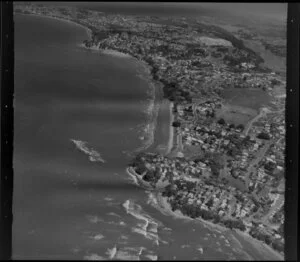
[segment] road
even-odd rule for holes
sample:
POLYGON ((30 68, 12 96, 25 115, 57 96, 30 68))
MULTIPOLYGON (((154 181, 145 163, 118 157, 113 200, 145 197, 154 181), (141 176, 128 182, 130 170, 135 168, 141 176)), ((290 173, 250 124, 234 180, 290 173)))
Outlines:
POLYGON ((264 156, 269 148, 272 142, 271 141, 267 141, 265 145, 260 149, 256 155, 255 159, 251 162, 248 168, 248 170, 246 174, 245 175, 245 180, 247 188, 248 188, 249 181, 249 177, 251 172, 255 172, 256 170, 255 164, 256 166, 264 156))
POLYGON ((254 122, 258 120, 260 118, 264 116, 265 116, 266 110, 265 112, 265 108, 261 108, 259 114, 251 120, 248 123, 246 127, 244 133, 245 131, 245 135, 248 135, 248 133, 252 126, 254 122))
POLYGON ((269 113, 279 113, 284 111, 285 110, 284 108, 280 110, 274 111, 272 111, 265 107, 264 107, 260 109, 260 113, 250 121, 248 123, 244 131, 245 135, 248 135, 248 133, 252 126, 255 121, 269 113))

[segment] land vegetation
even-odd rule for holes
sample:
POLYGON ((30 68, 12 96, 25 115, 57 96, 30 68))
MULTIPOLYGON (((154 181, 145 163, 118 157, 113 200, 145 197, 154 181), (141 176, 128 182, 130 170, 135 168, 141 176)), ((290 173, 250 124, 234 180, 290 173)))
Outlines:
POLYGON ((100 50, 115 50, 132 56, 147 63, 154 80, 162 83, 164 97, 174 103, 174 120, 171 124, 174 128, 173 149, 167 154, 139 153, 129 165, 130 172, 153 189, 159 189, 174 211, 179 209, 184 215, 194 218, 200 217, 231 229, 241 230, 271 246, 283 253, 284 241, 283 225, 284 221, 283 209, 284 199, 281 188, 285 181, 284 162, 285 134, 284 97, 275 96, 275 89, 279 86, 285 89, 285 76, 262 66, 263 58, 245 45, 243 40, 259 37, 260 33, 254 34, 239 32, 240 38, 221 27, 204 23, 198 19, 179 20, 171 17, 146 17, 110 15, 95 11, 64 7, 45 7, 41 5, 16 3, 14 8, 16 13, 45 15, 69 20, 85 26, 92 31, 91 39, 84 41, 85 48, 95 47, 100 50))

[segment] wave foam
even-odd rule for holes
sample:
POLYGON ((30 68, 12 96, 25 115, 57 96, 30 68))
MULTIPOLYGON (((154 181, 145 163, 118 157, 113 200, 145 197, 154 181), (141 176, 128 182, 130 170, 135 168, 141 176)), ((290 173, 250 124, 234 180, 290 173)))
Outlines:
POLYGON ((128 240, 130 238, 128 236, 122 235, 121 234, 120 239, 124 240, 128 240))
POLYGON ((145 257, 153 261, 157 261, 158 260, 158 256, 156 255, 151 255, 147 254, 146 256, 145 254, 145 257))
POLYGON ((113 212, 111 212, 107 214, 109 215, 121 218, 121 216, 113 212))
POLYGON ((123 207, 125 208, 127 214, 129 214, 139 220, 141 220, 145 223, 139 223, 138 222, 137 227, 133 227, 132 230, 134 232, 142 235, 147 239, 153 241, 158 247, 159 243, 158 228, 158 223, 151 217, 143 212, 142 207, 129 200, 127 200, 123 203, 123 207))
POLYGON ((196 249, 201 253, 202 255, 203 253, 203 249, 204 248, 200 247, 196 249))
POLYGON ((129 178, 131 182, 132 180, 133 184, 138 185, 139 185, 137 177, 130 172, 127 171, 127 174, 129 174, 130 178, 129 178))
POLYGON ((106 260, 104 257, 100 256, 97 254, 92 254, 84 256, 84 258, 82 259, 87 260, 106 260))
POLYGON ((87 218, 91 224, 92 223, 105 222, 102 218, 100 218, 97 216, 88 215, 87 218))
POLYGON ((89 156, 89 160, 92 162, 100 162, 105 163, 106 161, 102 158, 100 153, 91 148, 90 149, 87 145, 87 142, 79 140, 71 139, 69 140, 72 141, 79 150, 89 156))
POLYGON ((129 247, 117 248, 115 244, 114 248, 108 249, 107 248, 106 255, 108 255, 108 259, 113 260, 140 260, 140 256, 141 256, 144 250, 146 250, 146 248, 142 247, 129 247))
POLYGON ((94 240, 100 240, 104 238, 104 235, 100 234, 97 235, 89 237, 94 240))
POLYGON ((115 255, 116 257, 117 252, 117 248, 115 245, 113 248, 109 249, 108 248, 106 254, 108 255, 109 259, 114 259, 115 255))

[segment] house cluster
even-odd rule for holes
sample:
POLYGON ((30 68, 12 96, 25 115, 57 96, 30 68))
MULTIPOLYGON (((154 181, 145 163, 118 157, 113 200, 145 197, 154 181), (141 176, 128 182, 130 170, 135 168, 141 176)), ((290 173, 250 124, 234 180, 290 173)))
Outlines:
POLYGON ((284 211, 285 213, 284 208, 284 202, 282 202, 282 205, 281 205, 269 215, 269 217, 268 221, 272 224, 284 224, 284 211))
MULTIPOLYGON (((248 188, 251 194, 242 192, 234 186, 222 184, 217 178, 212 179, 213 167, 208 161, 194 161, 183 158, 170 158, 155 154, 149 154, 142 157, 143 167, 143 179, 155 176, 155 180, 176 181, 182 186, 169 197, 169 201, 181 200, 182 205, 192 205, 201 210, 210 211, 222 218, 242 219, 248 229, 259 228, 259 234, 270 234, 269 228, 260 222, 258 228, 251 220, 258 220, 270 210, 278 194, 271 193, 278 183, 284 170, 284 142, 282 138, 285 134, 284 113, 271 115, 259 118, 252 126, 247 136, 243 134, 244 127, 231 125, 221 121, 211 121, 215 116, 215 110, 221 107, 220 99, 214 99, 220 88, 234 87, 249 88, 259 88, 271 92, 279 77, 273 74, 258 72, 259 57, 245 49, 228 46, 208 46, 199 41, 199 35, 193 26, 188 27, 176 26, 174 21, 167 26, 159 23, 153 18, 146 17, 142 18, 131 16, 110 15, 87 11, 89 15, 85 15, 70 8, 47 8, 34 5, 26 5, 25 11, 29 13, 42 14, 68 19, 85 25, 97 32, 106 32, 106 39, 94 39, 90 41, 104 49, 114 49, 131 55, 148 63, 150 67, 153 78, 160 81, 164 84, 164 95, 177 104, 175 119, 182 123, 177 131, 182 138, 183 146, 197 146, 204 152, 221 153, 229 159, 227 167, 228 174, 245 182, 249 180, 248 188), (250 163, 265 144, 264 140, 277 140, 259 163, 255 171, 246 176, 246 171, 250 163), (213 99, 199 103, 193 103, 197 97, 208 97, 213 99), (183 186, 187 181, 195 185, 191 191, 183 186), (214 52, 214 59, 210 56, 214 52)), ((277 103, 282 107, 284 99, 279 99, 277 103)), ((274 216, 280 216, 280 209, 275 211, 274 216)), ((229 42, 221 39, 218 44, 229 42)))
MULTIPOLYGON (((202 150, 213 152, 222 152, 228 154, 236 159, 241 167, 246 167, 248 161, 254 153, 255 153, 263 146, 263 142, 250 136, 247 136, 242 133, 242 127, 237 127, 227 124, 213 122, 207 125, 203 124, 202 125, 189 122, 182 125, 181 130, 183 144, 188 146, 193 145, 200 146, 202 150), (233 154, 232 150, 235 150, 233 154)), ((179 116, 186 121, 190 120, 194 117, 193 112, 196 111, 189 106, 189 107, 183 109, 179 107, 178 112, 179 116)), ((212 112, 208 110, 213 107, 201 106, 196 108, 197 115, 201 115, 203 112, 212 112), (201 111, 199 113, 199 107, 201 111)), ((210 113, 203 113, 208 114, 210 113)))
POLYGON ((256 172, 251 173, 249 177, 250 178, 250 182, 248 188, 248 190, 251 192, 255 192, 257 195, 265 185, 272 185, 272 177, 266 174, 263 168, 259 168, 256 172))
POLYGON ((283 155, 284 149, 284 143, 280 144, 279 143, 275 143, 271 145, 261 161, 260 160, 259 165, 258 167, 262 169, 266 174, 272 177, 277 177, 278 175, 281 179, 282 178, 284 173, 284 153, 283 155))
POLYGON ((168 158, 161 155, 152 154, 148 154, 147 157, 142 157, 141 160, 144 161, 145 166, 147 169, 147 171, 158 171, 161 175, 161 180, 168 179, 172 179, 177 180, 175 179, 183 178, 189 180, 198 181, 201 175, 208 177, 211 171, 210 167, 207 164, 200 161, 194 162, 196 161, 187 161, 183 159, 178 158, 172 159, 174 158, 168 158))
POLYGON ((282 110, 282 113, 269 113, 265 116, 260 118, 254 122, 250 130, 249 129, 249 134, 256 137, 261 138, 258 134, 264 134, 264 138, 263 136, 262 139, 273 139, 277 140, 285 136, 285 122, 284 113, 282 110))
POLYGON ((157 170, 162 175, 161 180, 168 179, 166 180, 180 181, 181 188, 176 191, 176 195, 170 196, 170 202, 176 198, 189 205, 195 205, 201 209, 213 212, 221 217, 236 219, 240 218, 245 219, 252 217, 253 215, 258 209, 256 205, 251 198, 244 194, 234 187, 230 186, 224 186, 221 184, 211 183, 209 166, 205 163, 200 161, 190 161, 178 158, 173 159, 154 154, 150 154, 142 158, 147 169, 146 173, 157 170), (192 189, 188 190, 184 187, 185 181, 193 182, 195 186, 192 189))

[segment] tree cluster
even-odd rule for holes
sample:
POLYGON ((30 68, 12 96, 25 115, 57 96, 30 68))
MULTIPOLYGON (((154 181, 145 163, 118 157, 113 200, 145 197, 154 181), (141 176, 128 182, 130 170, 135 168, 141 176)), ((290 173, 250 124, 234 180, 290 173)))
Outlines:
POLYGON ((257 138, 267 140, 271 139, 270 138, 269 134, 265 133, 266 132, 262 132, 258 134, 257 137, 257 138))
POLYGON ((237 220, 232 220, 228 219, 230 220, 224 220, 223 223, 225 226, 231 229, 235 228, 241 230, 241 231, 245 231, 246 230, 246 226, 244 225, 243 221, 239 219, 237 220))

